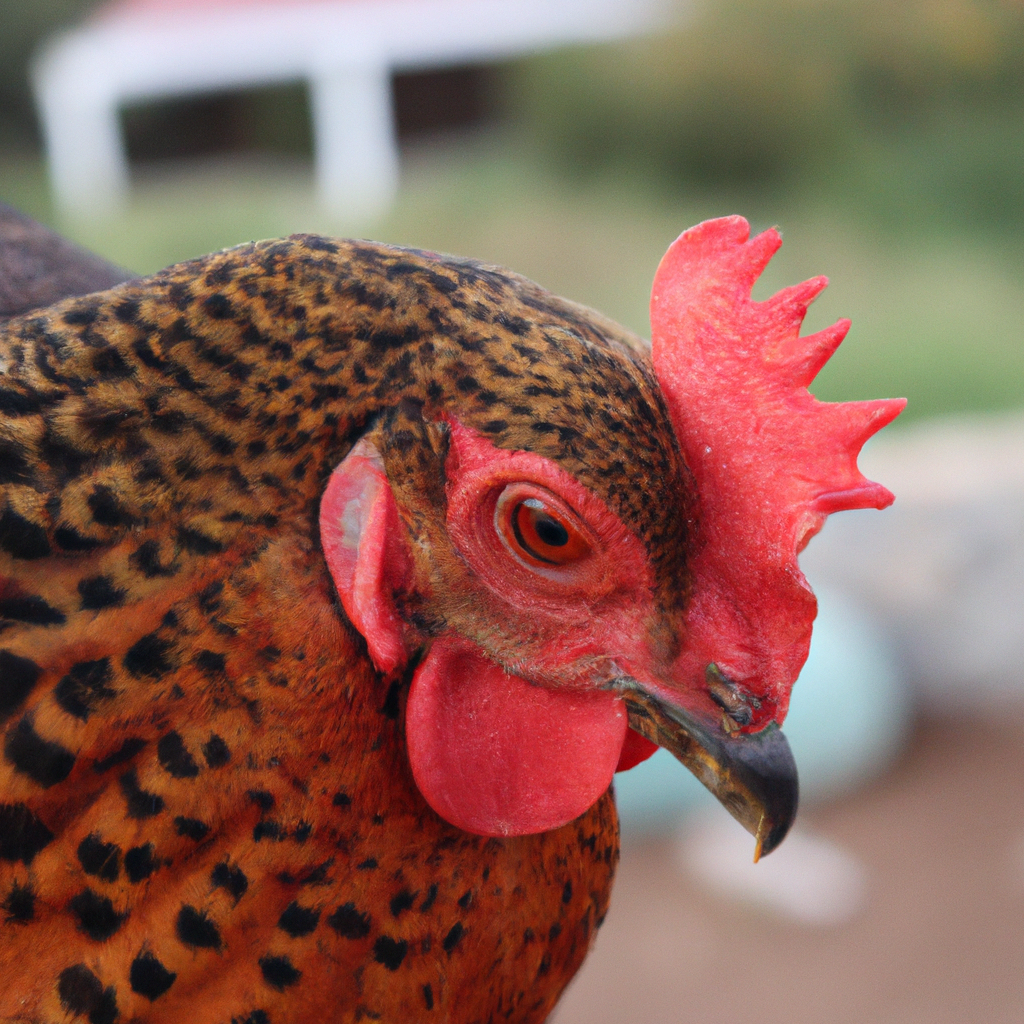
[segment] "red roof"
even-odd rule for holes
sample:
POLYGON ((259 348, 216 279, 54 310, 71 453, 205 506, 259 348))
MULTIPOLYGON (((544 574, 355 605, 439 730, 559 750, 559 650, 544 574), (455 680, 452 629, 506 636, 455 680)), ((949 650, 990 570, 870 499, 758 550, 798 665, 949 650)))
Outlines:
MULTIPOLYGON (((144 14, 206 13, 212 10, 224 9, 289 7, 321 3, 325 0, 110 0, 110 2, 99 7, 95 13, 101 17, 144 14)), ((339 4, 348 0, 332 0, 339 4)))

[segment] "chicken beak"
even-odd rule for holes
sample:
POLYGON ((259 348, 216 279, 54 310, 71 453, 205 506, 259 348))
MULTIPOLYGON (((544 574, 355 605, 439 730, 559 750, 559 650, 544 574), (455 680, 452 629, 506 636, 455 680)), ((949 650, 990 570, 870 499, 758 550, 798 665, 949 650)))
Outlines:
POLYGON ((721 724, 652 695, 633 679, 620 679, 618 688, 627 707, 630 727, 656 744, 667 749, 691 771, 698 779, 756 839, 754 862, 774 850, 782 841, 794 821, 798 803, 798 781, 796 765, 788 743, 778 725, 773 723, 756 733, 727 732, 721 724))

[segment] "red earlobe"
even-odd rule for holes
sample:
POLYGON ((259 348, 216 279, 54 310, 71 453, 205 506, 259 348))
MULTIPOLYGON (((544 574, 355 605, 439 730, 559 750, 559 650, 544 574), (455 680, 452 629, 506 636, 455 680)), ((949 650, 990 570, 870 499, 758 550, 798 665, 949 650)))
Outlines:
POLYGON ((402 622, 395 607, 394 592, 403 582, 408 570, 407 556, 400 542, 400 523, 395 502, 378 452, 370 442, 364 439, 359 441, 333 472, 321 501, 320 532, 325 557, 343 606, 351 621, 366 640, 371 658, 378 671, 388 674, 405 665, 407 654, 402 638, 402 622))

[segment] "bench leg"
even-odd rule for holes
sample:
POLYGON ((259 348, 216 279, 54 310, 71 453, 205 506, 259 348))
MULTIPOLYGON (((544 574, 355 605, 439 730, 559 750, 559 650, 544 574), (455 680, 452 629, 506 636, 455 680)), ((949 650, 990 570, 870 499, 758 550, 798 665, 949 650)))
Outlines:
POLYGON ((387 211, 394 199, 398 187, 399 157, 392 108, 390 69, 382 64, 378 66, 350 66, 322 71, 312 77, 310 88, 314 133, 316 183, 321 202, 328 210, 346 219, 361 220, 378 216, 387 211))
POLYGON ((128 192, 129 174, 117 105, 112 97, 97 92, 92 94, 69 76, 54 76, 52 81, 37 81, 37 99, 47 152, 50 181, 56 203, 65 214, 81 218, 96 218, 111 214, 124 204, 128 192))

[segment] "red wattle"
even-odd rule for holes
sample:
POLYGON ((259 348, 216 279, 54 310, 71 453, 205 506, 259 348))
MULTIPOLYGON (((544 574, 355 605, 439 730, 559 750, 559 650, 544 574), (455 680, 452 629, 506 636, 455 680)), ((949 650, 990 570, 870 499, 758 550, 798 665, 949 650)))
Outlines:
POLYGON ((621 751, 618 763, 615 772, 625 771, 648 759, 659 749, 657 744, 631 729, 628 729, 621 751))
POLYGON ((627 714, 620 698, 606 691, 569 691, 539 687, 510 674, 472 648, 443 640, 436 642, 414 675, 407 704, 406 729, 409 757, 415 781, 425 799, 441 817, 465 831, 488 836, 530 835, 559 827, 584 813, 607 789, 620 758, 627 730, 627 714))

